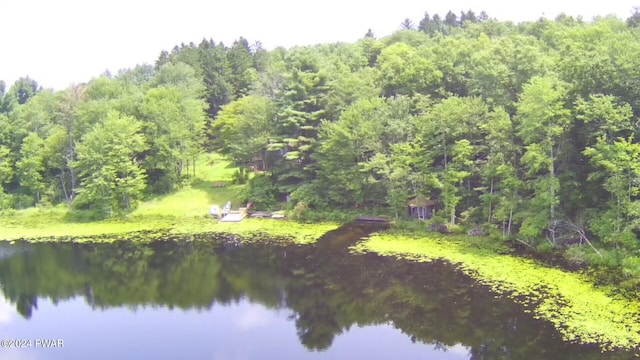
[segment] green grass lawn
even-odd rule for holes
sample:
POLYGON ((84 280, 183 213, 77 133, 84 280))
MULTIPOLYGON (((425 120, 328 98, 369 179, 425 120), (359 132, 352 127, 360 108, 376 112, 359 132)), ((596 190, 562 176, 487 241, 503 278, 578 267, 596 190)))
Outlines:
POLYGON ((211 205, 216 204, 222 207, 227 201, 231 201, 233 209, 246 205, 241 202, 237 194, 242 185, 232 185, 232 177, 237 168, 229 161, 216 154, 205 154, 199 160, 196 167, 196 175, 191 184, 172 194, 157 197, 142 203, 131 215, 132 217, 143 216, 198 216, 207 215, 211 205), (214 187, 213 184, 223 184, 227 185, 224 187, 214 187))
POLYGON ((199 160, 196 167, 196 175, 190 184, 171 194, 156 197, 141 203, 139 207, 126 217, 95 221, 88 221, 71 212, 63 205, 51 209, 33 208, 5 213, 0 218, 0 240, 12 240, 25 238, 37 241, 45 241, 53 238, 76 241, 92 241, 91 236, 104 235, 113 235, 106 240, 115 240, 127 238, 124 234, 142 231, 149 231, 167 235, 204 233, 208 232, 231 233, 243 236, 256 238, 256 234, 286 237, 300 243, 306 243, 314 241, 325 233, 338 227, 335 223, 314 224, 299 224, 293 221, 264 219, 245 219, 238 223, 232 222, 228 223, 216 221, 209 216, 209 209, 212 204, 217 204, 222 207, 227 201, 231 201, 233 210, 243 206, 237 194, 242 185, 232 185, 233 175, 237 168, 233 167, 231 162, 216 154, 205 154, 199 160), (212 187, 216 184, 224 183, 225 187, 212 187))

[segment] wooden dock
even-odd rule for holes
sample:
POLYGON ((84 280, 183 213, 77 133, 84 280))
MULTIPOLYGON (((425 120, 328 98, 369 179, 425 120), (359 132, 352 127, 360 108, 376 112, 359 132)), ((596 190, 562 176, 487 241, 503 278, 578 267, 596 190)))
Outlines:
POLYGON ((245 218, 246 216, 246 212, 232 212, 234 213, 230 213, 223 217, 220 221, 223 222, 238 222, 245 218))
POLYGON ((389 218, 385 217, 381 217, 363 216, 359 216, 361 217, 357 217, 356 220, 358 222, 369 222, 388 223, 392 221, 389 218))
POLYGON ((252 212, 249 216, 253 218, 267 218, 278 219, 282 219, 286 218, 286 214, 279 212, 274 212, 258 211, 254 211, 256 212, 252 212))
POLYGON ((220 221, 227 222, 238 222, 245 218, 247 216, 248 212, 248 208, 246 207, 242 207, 237 211, 231 211, 220 220, 220 221))
POLYGON ((260 211, 255 211, 257 212, 252 212, 250 215, 250 217, 257 218, 269 218, 271 217, 271 213, 270 212, 260 211))

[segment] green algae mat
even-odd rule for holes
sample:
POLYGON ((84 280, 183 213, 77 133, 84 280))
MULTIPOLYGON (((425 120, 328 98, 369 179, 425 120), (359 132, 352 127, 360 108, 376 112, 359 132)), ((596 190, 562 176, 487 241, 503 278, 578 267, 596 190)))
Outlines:
POLYGON ((456 265, 461 271, 475 279, 480 283, 490 286, 496 293, 503 294, 524 305, 528 312, 533 313, 534 317, 550 321, 560 333, 566 341, 588 344, 596 344, 604 351, 620 349, 629 350, 638 349, 640 342, 640 303, 611 296, 609 289, 596 287, 583 275, 543 266, 531 260, 500 254, 478 248, 465 241, 464 237, 454 239, 436 235, 425 237, 415 237, 404 235, 376 234, 351 248, 355 252, 373 252, 378 254, 417 261, 427 262, 437 259, 444 259, 456 265))
POLYGON ((211 233, 236 235, 249 239, 255 239, 271 237, 290 240, 299 244, 311 243, 327 232, 338 228, 339 224, 303 224, 286 220, 264 219, 245 219, 241 222, 227 223, 204 217, 147 217, 82 223, 65 222, 45 217, 41 219, 33 217, 26 219, 22 217, 13 218, 9 217, 0 218, 0 240, 12 240, 25 239, 33 242, 42 241, 110 242, 120 240, 132 240, 145 241, 145 236, 152 240, 163 236, 211 233))

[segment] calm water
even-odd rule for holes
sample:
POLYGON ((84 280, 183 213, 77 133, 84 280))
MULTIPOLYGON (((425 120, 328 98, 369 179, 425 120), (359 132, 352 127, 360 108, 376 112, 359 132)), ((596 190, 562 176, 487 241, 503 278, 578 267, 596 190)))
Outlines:
POLYGON ((0 244, 0 282, 4 296, 0 296, 0 339, 30 339, 29 348, 0 349, 0 359, 16 360, 83 359, 440 359, 632 359, 631 353, 602 354, 595 348, 564 343, 550 325, 532 318, 511 302, 495 295, 444 263, 422 264, 403 262, 371 255, 357 256, 347 254, 343 247, 367 232, 359 227, 327 235, 318 246, 287 246, 241 245, 232 239, 188 242, 181 238, 144 244, 121 242, 114 244, 0 244), (62 341, 63 347, 43 348, 44 340, 62 341))

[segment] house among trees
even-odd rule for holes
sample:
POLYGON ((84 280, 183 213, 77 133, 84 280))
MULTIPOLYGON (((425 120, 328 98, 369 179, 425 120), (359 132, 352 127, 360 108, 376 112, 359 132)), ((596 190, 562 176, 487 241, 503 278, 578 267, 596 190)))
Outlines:
POLYGON ((436 202, 425 197, 421 195, 419 195, 408 202, 408 213, 410 217, 420 219, 422 220, 431 218, 435 212, 436 202))
POLYGON ((254 173, 262 171, 265 171, 266 169, 264 158, 263 158, 259 156, 255 156, 252 158, 252 162, 251 164, 252 170, 254 173))

